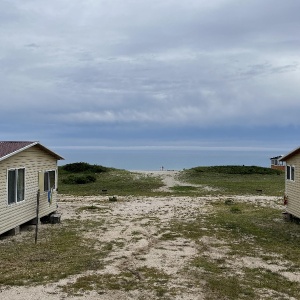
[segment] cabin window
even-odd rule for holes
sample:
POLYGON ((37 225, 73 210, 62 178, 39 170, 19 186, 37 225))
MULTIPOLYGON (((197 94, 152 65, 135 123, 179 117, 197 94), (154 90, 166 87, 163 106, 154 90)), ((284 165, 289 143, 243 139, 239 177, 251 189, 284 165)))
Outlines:
POLYGON ((8 204, 12 204, 25 200, 25 168, 21 168, 17 169, 12 169, 8 170, 8 177, 7 175, 8 180, 7 184, 8 188, 8 204))
POLYGON ((50 170, 52 171, 46 171, 44 174, 44 191, 49 191, 56 188, 56 174, 55 170, 50 170))
POLYGON ((286 179, 289 180, 294 181, 295 179, 295 167, 293 166, 287 165, 286 168, 286 179))

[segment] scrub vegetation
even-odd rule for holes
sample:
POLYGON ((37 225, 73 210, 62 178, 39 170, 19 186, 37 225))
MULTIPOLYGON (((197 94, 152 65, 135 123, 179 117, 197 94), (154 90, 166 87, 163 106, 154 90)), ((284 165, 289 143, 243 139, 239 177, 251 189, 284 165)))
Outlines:
MULTIPOLYGON (((0 244, 0 259, 1 263, 0 276, 0 285, 27 285, 47 283, 60 280, 69 276, 74 275, 87 270, 101 269, 103 266, 102 260, 106 255, 105 244, 102 245, 102 251, 96 251, 94 247, 96 240, 83 238, 79 231, 85 231, 90 226, 90 222, 86 221, 79 222, 74 220, 73 222, 64 221, 64 225, 59 225, 48 227, 39 233, 38 243, 34 245, 33 238, 33 234, 27 234, 22 240, 11 239, 6 243, 0 244)), ((93 223, 93 227, 102 225, 103 221, 99 222, 93 223)))
POLYGON ((100 166, 90 165, 86 163, 77 163, 59 167, 59 191, 61 194, 84 195, 98 195, 104 193, 111 195, 142 195, 147 196, 164 195, 173 194, 171 195, 190 196, 215 195, 226 194, 224 195, 237 194, 260 194, 278 196, 284 195, 284 172, 267 168, 252 166, 227 166, 197 167, 179 172, 178 179, 182 184, 174 186, 169 192, 163 192, 158 189, 164 185, 160 177, 151 176, 151 174, 147 174, 133 173, 128 171, 100 166))
POLYGON ((153 190, 158 188, 163 185, 160 179, 152 176, 143 175, 141 174, 137 175, 128 171, 100 166, 90 165, 86 163, 76 163, 59 167, 59 191, 61 194, 84 195, 97 195, 105 193, 112 195, 148 195, 153 194, 153 190))
POLYGON ((284 172, 279 170, 274 170, 270 168, 266 168, 254 166, 215 166, 211 167, 198 167, 186 170, 180 173, 179 178, 182 181, 192 184, 196 184, 208 186, 212 188, 210 194, 219 194, 228 195, 232 194, 239 195, 247 195, 260 194, 276 196, 282 196, 284 192, 284 172))
POLYGON ((21 286, 32 288, 37 285, 53 284, 53 293, 66 297, 80 296, 89 297, 90 291, 105 299, 203 299, 207 300, 264 299, 298 299, 300 284, 300 260, 299 256, 300 226, 297 222, 288 222, 281 216, 284 209, 282 202, 284 179, 283 173, 264 168, 252 167, 221 166, 217 167, 199 167, 182 171, 176 177, 177 185, 168 192, 156 191, 164 184, 163 177, 106 168, 97 173, 87 169, 75 172, 60 167, 59 174, 60 178, 59 189, 61 196, 62 224, 42 225, 37 244, 34 244, 34 228, 18 236, 0 240, 0 287, 21 286), (80 176, 91 174, 96 177, 96 181, 83 184, 66 184, 63 180, 73 175, 80 176), (204 185, 213 189, 200 190, 204 185))
MULTIPOLYGON (((298 249, 300 238, 299 224, 286 222, 279 218, 279 214, 277 209, 258 207, 245 203, 235 203, 231 201, 213 203, 213 213, 205 219, 201 216, 187 222, 174 220, 171 222, 170 231, 176 233, 176 238, 180 235, 185 238, 194 240, 198 245, 199 253, 184 270, 191 273, 190 279, 196 286, 205 280, 206 299, 264 299, 257 296, 264 290, 268 291, 265 299, 288 299, 292 297, 298 300, 300 283, 287 280, 287 275, 299 270, 300 264, 298 249), (203 237, 208 237, 212 241, 208 244, 203 237)), ((175 238, 170 235, 171 239, 175 238)))

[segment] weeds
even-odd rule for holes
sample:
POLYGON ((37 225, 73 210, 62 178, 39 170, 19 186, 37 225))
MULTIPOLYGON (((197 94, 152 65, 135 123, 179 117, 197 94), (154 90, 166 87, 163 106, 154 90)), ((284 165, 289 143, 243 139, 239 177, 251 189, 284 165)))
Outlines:
MULTIPOLYGON (((70 173, 64 171, 59 174, 59 192, 63 194, 67 194, 84 196, 89 195, 96 195, 103 194, 102 190, 109 195, 117 195, 121 196, 126 195, 151 195, 155 194, 154 190, 164 185, 163 184, 160 178, 149 176, 145 176, 141 174, 137 175, 128 171, 123 170, 111 169, 106 170, 108 171, 93 174, 93 177, 95 177, 95 181, 84 184, 69 184, 68 180, 70 173)), ((75 173, 79 176, 87 177, 86 173, 75 173)))
POLYGON ((269 208, 255 207, 249 204, 237 203, 233 204, 219 202, 214 204, 213 214, 204 221, 200 217, 188 222, 175 220, 170 225, 168 237, 173 238, 172 233, 179 235, 184 238, 191 239, 198 243, 199 253, 183 271, 190 273, 190 279, 197 287, 205 281, 205 293, 208 299, 255 299, 256 295, 264 290, 271 290, 273 295, 286 295, 297 298, 299 286, 298 282, 289 281, 278 272, 273 272, 265 267, 254 267, 250 268, 245 266, 240 269, 236 266, 234 260, 238 257, 253 257, 265 261, 265 265, 273 264, 277 265, 279 259, 286 262, 285 272, 299 270, 300 262, 298 252, 300 240, 299 234, 299 225, 292 223, 288 223, 277 219, 279 211, 269 208), (211 255, 213 249, 221 253, 221 245, 217 243, 209 244, 201 241, 203 236, 213 237, 215 241, 220 241, 227 250, 217 258, 211 255), (200 230, 204 226, 206 231, 200 230))
POLYGON ((264 195, 281 196, 284 194, 284 172, 268 168, 237 166, 218 166, 214 167, 200 167, 187 170, 184 171, 179 174, 179 179, 187 183, 204 185, 214 188, 209 192, 204 190, 201 194, 205 194, 219 195, 221 190, 223 195, 236 194, 242 195, 249 194, 253 194, 257 195, 258 191, 261 191, 264 195))
POLYGON ((96 290, 98 293, 105 290, 118 290, 129 291, 142 289, 145 290, 154 291, 156 295, 160 297, 164 295, 168 290, 166 286, 170 277, 156 268, 140 267, 141 268, 133 269, 127 268, 122 272, 116 275, 110 274, 98 274, 83 276, 77 279, 75 283, 69 284, 62 289, 69 294, 75 294, 82 291, 92 290, 96 290))
POLYGON ((134 195, 132 196, 141 195, 147 196, 160 195, 167 195, 171 193, 175 195, 188 195, 192 196, 227 194, 253 194, 262 193, 265 195, 271 195, 280 196, 284 194, 284 173, 281 171, 265 168, 253 166, 249 167, 245 166, 227 166, 205 167, 198 167, 179 172, 178 179, 186 184, 172 187, 169 192, 158 192, 158 188, 164 185, 161 178, 153 176, 134 173, 128 171, 109 168, 105 168, 101 166, 93 166, 79 163, 73 165, 60 167, 59 172, 59 191, 64 194, 83 195, 96 195, 103 194, 103 191, 110 195, 134 195), (96 172, 92 172, 95 168, 96 172))
MULTIPOLYGON (((105 260, 110 252, 128 248, 128 240, 120 238, 104 242, 84 237, 110 230, 113 225, 122 224, 118 219, 110 220, 101 219, 95 220, 68 220, 62 225, 50 227, 42 231, 37 246, 27 236, 20 242, 12 239, 8 243, 0 244, 0 257, 2 264, 0 270, 0 285, 20 285, 43 284, 56 281, 74 274, 80 274, 77 280, 62 287, 63 291, 71 295, 80 295, 87 291, 95 290, 100 294, 110 291, 119 290, 126 292, 144 290, 155 298, 165 299, 170 298, 189 288, 202 290, 206 300, 223 299, 254 299, 258 298, 275 299, 298 298, 299 283, 286 279, 283 272, 298 272, 300 267, 299 249, 300 237, 298 224, 285 222, 280 218, 281 212, 271 208, 256 207, 251 204, 235 202, 232 197, 222 202, 210 202, 210 213, 204 215, 196 209, 187 219, 181 217, 162 224, 158 216, 140 217, 130 220, 134 223, 147 219, 143 226, 158 226, 158 231, 153 233, 157 241, 156 250, 178 239, 184 239, 196 246, 197 254, 185 262, 185 266, 175 274, 169 275, 160 269, 147 266, 147 255, 138 255, 138 264, 129 267, 124 263, 117 274, 110 274, 98 272, 113 260, 105 260), (248 257, 254 258, 261 262, 261 266, 250 266, 242 263, 248 257), (266 266, 278 264, 280 260, 283 271, 276 272, 266 266), (182 286, 178 286, 178 275, 182 275, 182 286)), ((195 174, 195 170, 187 170, 180 175, 192 185, 174 187, 171 193, 181 195, 198 195, 201 191, 191 184, 208 185, 224 190, 226 194, 256 193, 258 188, 270 195, 280 195, 284 180, 281 175, 265 173, 257 174, 257 169, 247 170, 243 169, 244 175, 232 173, 202 169, 195 174)), ((60 192, 81 195, 97 195, 104 189, 113 195, 158 195, 154 190, 162 184, 159 178, 145 177, 120 170, 108 170, 95 174, 97 182, 71 186, 61 183, 60 192)), ((102 214, 111 209, 109 203, 106 208, 100 202, 95 205, 84 205, 76 210, 77 215, 83 212, 102 214)), ((136 242, 143 237, 143 232, 132 228, 130 243, 136 242)), ((113 259, 127 260, 129 256, 125 255, 113 259)), ((131 225, 126 223, 120 237, 131 225)), ((113 206, 120 205, 118 200, 113 206)), ((218 191, 205 192, 213 194, 218 191)), ((62 177, 69 174, 63 172, 62 177)))
POLYGON ((70 228, 62 227, 49 227, 40 233, 38 244, 35 245, 29 236, 18 242, 10 242, 0 245, 0 252, 1 265, 0 274, 0 284, 11 285, 25 285, 55 281, 73 274, 77 274, 84 270, 101 269, 103 266, 102 259, 106 256, 107 252, 99 252, 94 249, 93 244, 93 240, 84 239, 77 231, 70 228))

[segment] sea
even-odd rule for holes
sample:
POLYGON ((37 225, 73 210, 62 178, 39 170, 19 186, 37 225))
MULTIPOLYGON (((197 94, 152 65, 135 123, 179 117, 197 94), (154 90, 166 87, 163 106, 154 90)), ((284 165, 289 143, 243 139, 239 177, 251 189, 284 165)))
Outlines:
POLYGON ((180 170, 187 169, 199 166, 230 165, 240 165, 270 167, 270 157, 278 156, 286 153, 279 153, 271 149, 258 149, 254 150, 236 149, 186 149, 120 149, 116 148, 110 149, 99 149, 63 148, 53 150, 65 158, 58 163, 61 165, 77 162, 83 162, 121 169, 130 170, 144 170, 151 171, 164 169, 165 170, 180 170))

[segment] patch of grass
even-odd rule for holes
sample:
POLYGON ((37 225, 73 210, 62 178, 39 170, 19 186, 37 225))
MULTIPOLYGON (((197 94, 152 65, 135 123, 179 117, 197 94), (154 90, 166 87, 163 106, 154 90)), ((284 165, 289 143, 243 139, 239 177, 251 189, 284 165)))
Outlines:
POLYGON ((235 213, 241 213, 241 209, 237 206, 233 206, 230 208, 230 212, 235 213))
POLYGON ((62 181, 65 184, 73 185, 78 184, 86 184, 91 183, 96 181, 96 176, 92 174, 91 174, 73 175, 73 174, 64 178, 62 181))
POLYGON ((194 268, 191 274, 195 283, 200 285, 200 282, 205 281, 205 287, 206 298, 211 300, 218 299, 249 299, 249 300, 257 298, 258 292, 266 290, 272 291, 272 296, 277 295, 280 297, 271 299, 286 299, 281 296, 283 295, 297 298, 300 283, 287 281, 284 277, 278 274, 262 268, 242 268, 243 275, 237 274, 228 267, 218 261, 210 260, 202 256, 199 256, 192 260, 191 264, 194 268))
POLYGON ((196 167, 189 170, 196 172, 197 173, 208 173, 227 174, 248 175, 254 174, 273 175, 279 175, 283 173, 283 171, 274 169, 256 166, 226 165, 222 165, 224 166, 218 166, 200 167, 196 167))
POLYGON ((220 191, 223 195, 236 194, 258 194, 277 196, 282 196, 284 193, 284 172, 268 168, 240 166, 218 166, 214 167, 199 167, 190 169, 183 171, 179 174, 179 179, 187 183, 196 184, 212 187, 217 190, 204 191, 201 193, 210 194, 220 194, 220 191))
POLYGON ((282 294, 283 292, 290 297, 298 298, 299 288, 299 283, 295 282, 289 281, 283 276, 266 269, 260 268, 255 268, 251 269, 247 268, 244 268, 245 275, 244 280, 245 284, 251 285, 254 291, 255 290, 269 289, 270 290, 275 291, 276 294, 282 294))
POLYGON ((300 265, 300 259, 297 253, 298 249, 297 249, 300 242, 299 227, 297 224, 284 222, 283 218, 277 219, 282 216, 280 211, 271 208, 255 207, 253 205, 240 203, 234 205, 235 209, 233 212, 231 207, 229 207, 220 203, 214 204, 214 213, 211 217, 207 225, 212 231, 216 226, 219 230, 214 234, 221 239, 232 240, 243 240, 243 243, 235 243, 231 245, 233 250, 240 254, 249 254, 249 252, 256 253, 258 248, 262 248, 261 252, 274 252, 283 257, 283 259, 290 260, 300 265), (250 239, 247 237, 253 237, 250 239))
POLYGON ((136 231, 132 231, 131 234, 132 235, 136 236, 137 235, 142 235, 142 232, 135 230, 136 231))
POLYGON ((203 256, 199 256, 195 258, 190 262, 190 264, 191 266, 202 269, 204 273, 208 273, 215 274, 221 273, 223 269, 221 265, 218 263, 211 260, 209 260, 205 257, 203 256))
POLYGON ((194 240, 198 244, 199 254, 190 263, 185 272, 190 274, 190 279, 197 287, 205 282, 204 289, 207 299, 254 299, 258 292, 270 290, 273 296, 278 294, 278 299, 283 296, 297 298, 300 286, 298 282, 289 281, 279 273, 273 272, 267 269, 259 268, 236 267, 229 262, 237 257, 249 256, 258 258, 267 263, 277 264, 279 259, 289 263, 285 271, 299 270, 300 266, 299 247, 300 242, 299 225, 294 223, 288 223, 278 218, 282 212, 271 208, 257 207, 249 204, 239 203, 218 202, 213 204, 213 213, 203 220, 200 216, 193 221, 175 220, 171 222, 169 230, 185 238, 194 240), (223 242, 222 246, 228 247, 228 252, 218 259, 207 255, 203 256, 203 251, 210 253, 213 246, 216 252, 219 246, 218 241, 223 242), (210 244, 200 241, 203 236, 213 238, 214 243, 210 244), (203 225, 208 230, 202 231, 203 225))
MULTIPOLYGON (((102 194, 104 189, 108 195, 120 195, 118 196, 130 195, 134 196, 141 195, 155 195, 158 193, 153 191, 163 185, 162 180, 157 177, 140 174, 136 174, 128 171, 115 169, 107 169, 107 171, 93 174, 96 179, 95 181, 84 184, 67 184, 67 179, 70 175, 70 172, 59 171, 58 181, 59 193, 83 196, 86 195, 97 195, 102 194)), ((87 175, 84 173, 77 173, 77 176, 87 175)))
POLYGON ((192 192, 197 191, 197 187, 192 186, 188 185, 178 185, 171 188, 171 190, 175 192, 182 193, 192 192))
POLYGON ((102 228, 103 225, 106 224, 106 220, 104 219, 91 220, 91 219, 82 220, 70 219, 71 220, 66 220, 64 221, 69 229, 72 230, 85 232, 83 231, 93 231, 99 229, 97 228, 102 228))
POLYGON ((163 296, 168 290, 167 285, 170 276, 155 268, 141 267, 136 269, 131 269, 127 268, 126 270, 118 274, 99 274, 83 276, 77 279, 75 283, 69 284, 63 287, 63 290, 69 294, 75 294, 82 291, 92 290, 96 290, 100 293, 105 290, 118 290, 127 291, 143 289, 144 290, 155 291, 156 295, 159 297, 163 296))
POLYGON ((146 174, 137 173, 111 168, 93 165, 93 166, 79 163, 66 171, 66 166, 59 167, 59 192, 63 194, 84 195, 98 195, 104 193, 110 195, 154 196, 157 195, 162 196, 172 194, 192 196, 227 194, 257 194, 281 196, 284 194, 284 172, 276 170, 254 166, 228 166, 198 167, 182 171, 178 174, 177 179, 186 183, 183 185, 178 185, 172 188, 167 192, 158 191, 158 188, 163 186, 162 178, 146 174), (202 186, 200 188, 193 186, 195 184, 202 186))
POLYGON ((161 234, 160 239, 161 240, 175 240, 179 237, 181 237, 181 234, 180 233, 172 232, 168 232, 161 234))
POLYGON ((257 252, 257 248, 261 248, 264 253, 274 252, 285 259, 300 263, 300 259, 296 253, 296 245, 300 243, 299 227, 297 224, 284 222, 284 221, 281 217, 281 212, 275 209, 259 207, 254 207, 253 205, 240 203, 234 205, 240 212, 237 214, 231 211, 231 207, 227 207, 222 204, 218 203, 213 206, 216 213, 211 216, 210 224, 206 224, 212 231, 214 227, 218 227, 218 231, 215 233, 219 238, 224 239, 235 240, 242 239, 244 243, 234 244, 231 247, 241 254, 241 251, 246 254, 252 250, 254 254, 257 252), (250 240, 247 238, 252 237, 250 240))
POLYGON ((253 288, 244 285, 242 280, 237 276, 232 276, 223 273, 222 276, 210 276, 207 281, 209 299, 233 299, 231 300, 240 299, 255 299, 256 294, 253 288))
POLYGON ((239 278, 239 277, 232 274, 231 270, 222 263, 224 262, 209 260, 207 257, 199 256, 191 261, 191 264, 194 268, 191 274, 194 278, 193 279, 198 283, 205 281, 205 289, 206 299, 255 299, 255 293, 253 289, 246 286, 239 278))
POLYGON ((116 196, 112 196, 111 198, 110 196, 108 200, 112 202, 116 202, 118 200, 116 196))
POLYGON ((80 207, 75 210, 77 212, 75 213, 80 213, 84 211, 87 211, 95 213, 108 211, 111 210, 107 207, 100 206, 94 205, 87 205, 89 206, 84 206, 80 207))
POLYGON ((0 284, 11 285, 25 285, 46 283, 59 280, 73 274, 77 274, 84 271, 89 270, 101 269, 103 266, 102 260, 108 253, 104 251, 99 252, 94 249, 94 241, 89 239, 84 239, 74 228, 61 226, 59 227, 50 227, 41 231, 38 238, 38 242, 35 246, 33 237, 27 237, 20 241, 10 241, 0 245, 0 258, 1 262, 0 275, 0 284))

